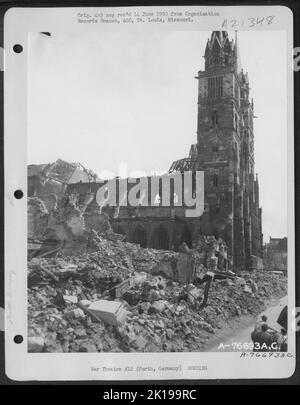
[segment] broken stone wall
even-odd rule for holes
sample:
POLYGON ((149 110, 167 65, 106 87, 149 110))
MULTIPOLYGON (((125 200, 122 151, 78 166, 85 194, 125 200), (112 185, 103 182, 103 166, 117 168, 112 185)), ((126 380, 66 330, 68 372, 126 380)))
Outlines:
POLYGON ((54 179, 49 178, 38 175, 39 176, 32 176, 28 177, 28 195, 31 196, 35 196, 39 197, 54 194, 58 196, 62 196, 64 194, 66 187, 66 185, 61 182, 54 179))
POLYGON ((28 198, 28 237, 37 240, 55 241, 58 243, 72 243, 78 241, 84 246, 88 243, 89 237, 89 232, 94 231, 101 233, 112 232, 107 214, 98 212, 94 209, 88 209, 88 205, 79 205, 78 200, 76 195, 59 198, 52 194, 46 196, 28 198))
POLYGON ((44 233, 48 225, 49 212, 46 206, 42 200, 36 197, 28 198, 27 222, 28 224, 28 238, 39 239, 43 238, 44 233))

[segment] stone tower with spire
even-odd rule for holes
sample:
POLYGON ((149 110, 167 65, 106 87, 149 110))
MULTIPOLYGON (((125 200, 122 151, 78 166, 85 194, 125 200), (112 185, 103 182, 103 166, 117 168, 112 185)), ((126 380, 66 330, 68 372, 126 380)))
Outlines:
POLYGON ((241 67, 237 38, 230 40, 227 31, 213 31, 207 42, 204 57, 205 62, 203 71, 198 71, 198 101, 197 144, 192 146, 188 160, 184 159, 173 163, 171 170, 186 170, 187 167, 204 171, 205 175, 205 211, 200 220, 200 234, 212 234, 216 237, 221 237, 227 242, 233 261, 234 267, 239 269, 260 267, 262 262, 262 244, 261 209, 259 205, 259 193, 258 180, 254 173, 254 137, 253 130, 254 106, 249 94, 250 90, 248 76, 241 67))
MULTIPOLYGON (((202 217, 186 217, 184 207, 170 204, 165 206, 159 197, 159 203, 139 207, 118 206, 106 207, 114 231, 125 235, 128 241, 138 243, 143 247, 149 247, 159 249, 178 249, 181 243, 185 242, 191 248, 201 235, 213 235, 226 241, 235 270, 258 268, 262 266, 262 243, 261 210, 259 206, 259 193, 258 180, 254 170, 254 136, 253 132, 254 106, 249 94, 250 90, 248 76, 241 68, 237 39, 230 39, 226 31, 213 31, 207 43, 204 56, 204 70, 198 72, 198 102, 197 143, 191 146, 189 157, 174 161, 169 171, 192 171, 199 170, 204 172, 205 191, 204 189, 205 208, 202 217)), ((95 192, 106 183, 96 182, 92 184, 88 183, 77 183, 68 186, 68 194, 79 194, 81 201, 85 201, 87 196, 95 192)), ((135 184, 130 182, 129 189, 135 184)), ((160 198, 162 186, 159 190, 160 198)))

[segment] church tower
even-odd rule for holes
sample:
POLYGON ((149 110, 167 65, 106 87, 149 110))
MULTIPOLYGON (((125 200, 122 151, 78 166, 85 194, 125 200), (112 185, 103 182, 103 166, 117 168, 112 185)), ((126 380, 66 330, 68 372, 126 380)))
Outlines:
POLYGON ((258 180, 254 178, 254 166, 253 101, 249 99, 249 83, 248 76, 241 68, 237 38, 230 40, 227 31, 213 31, 207 43, 204 56, 205 62, 205 70, 198 72, 198 111, 197 134, 197 166, 197 170, 205 171, 205 214, 202 220, 202 232, 208 234, 213 234, 226 240, 233 259, 234 267, 243 268, 251 266, 251 255, 261 257, 262 253, 261 248, 262 243, 261 234, 261 212, 258 199, 258 180))
MULTIPOLYGON (((259 205, 259 191, 258 178, 255 174, 254 163, 254 133, 253 129, 254 111, 253 101, 250 97, 250 91, 248 75, 242 70, 241 65, 237 37, 230 39, 226 31, 213 31, 207 42, 204 57, 204 70, 198 72, 198 108, 197 131, 197 144, 192 145, 188 158, 180 159, 172 163, 170 172, 174 171, 197 170, 204 171, 205 191, 204 189, 205 209, 199 223, 195 223, 195 229, 199 229, 199 235, 213 235, 217 238, 221 237, 227 243, 233 266, 236 270, 262 268, 263 241, 262 232, 262 211, 259 205)), ((193 236, 198 239, 198 233, 193 236)))

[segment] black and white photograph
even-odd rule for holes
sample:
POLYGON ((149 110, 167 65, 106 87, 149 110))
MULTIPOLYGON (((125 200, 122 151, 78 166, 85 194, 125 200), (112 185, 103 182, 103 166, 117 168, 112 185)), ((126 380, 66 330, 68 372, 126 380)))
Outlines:
POLYGON ((286 304, 287 282, 286 157, 286 86, 281 79, 285 73, 285 35, 281 32, 261 33, 214 31, 183 33, 147 33, 142 36, 92 33, 77 36, 41 33, 32 33, 29 42, 28 240, 28 350, 32 352, 193 351, 217 350, 218 342, 226 349, 235 350, 231 343, 264 345, 266 351, 273 341, 276 350, 286 350, 286 315, 281 315, 282 322, 277 321, 286 304), (204 172, 203 183, 194 176, 194 195, 204 189, 204 205, 202 214, 190 217, 186 215, 182 193, 184 172, 192 175, 196 171, 204 172), (131 193, 132 203, 118 191, 121 187, 131 193), (156 179, 158 184, 157 194, 153 193, 156 179), (165 204, 162 199, 163 190, 166 194, 165 204))
MULTIPOLYGON (((289 295, 294 278, 289 227, 289 215, 293 215, 289 201, 288 186, 290 126, 290 90, 288 76, 288 35, 286 29, 270 29, 277 17, 270 11, 255 19, 255 29, 231 25, 229 20, 220 18, 220 30, 198 27, 183 29, 175 24, 190 24, 197 12, 164 8, 161 12, 148 7, 146 11, 133 9, 72 13, 80 29, 51 29, 51 25, 28 32, 26 51, 27 106, 26 179, 23 202, 26 206, 27 267, 26 271, 27 303, 25 350, 36 361, 45 354, 77 354, 78 361, 87 354, 131 354, 152 353, 148 357, 176 352, 220 356, 228 351, 241 359, 268 355, 286 357, 293 353, 294 342, 289 315, 292 309, 289 295), (145 29, 117 29, 125 25, 145 24, 145 29), (108 28, 100 31, 93 28, 100 23, 108 28)), ((157 368, 162 375, 180 378, 185 369, 204 374, 208 371, 207 361, 191 360, 184 366, 174 357, 171 363, 164 362, 157 368)), ((101 364, 100 371, 130 373, 130 367, 113 360, 101 364)), ((156 369, 144 360, 135 372, 156 373, 156 369)))

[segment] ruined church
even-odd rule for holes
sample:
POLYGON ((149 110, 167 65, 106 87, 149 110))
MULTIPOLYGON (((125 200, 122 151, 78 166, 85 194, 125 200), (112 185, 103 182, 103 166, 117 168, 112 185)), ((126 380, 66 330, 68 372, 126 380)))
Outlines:
POLYGON ((202 225, 201 229, 203 233, 222 237, 228 244, 233 255, 235 266, 240 267, 251 266, 250 260, 257 262, 256 267, 261 265, 261 261, 263 245, 262 230, 262 211, 259 205, 259 187, 257 175, 254 170, 254 134, 253 130, 254 108, 253 99, 250 99, 250 93, 248 74, 241 69, 237 38, 230 40, 226 31, 214 31, 207 43, 204 56, 205 60, 205 70, 198 72, 198 110, 197 145, 192 145, 188 158, 177 161, 172 164, 171 170, 203 170, 205 174, 205 191, 206 211, 202 219, 202 225))
MULTIPOLYGON (((197 143, 191 146, 188 157, 173 162, 170 168, 169 175, 175 172, 204 171, 204 211, 202 217, 188 218, 184 215, 184 208, 175 205, 165 206, 150 201, 149 206, 128 207, 108 207, 108 212, 114 231, 125 235, 128 241, 138 243, 143 247, 150 247, 160 249, 177 249, 184 240, 190 248, 203 235, 212 235, 225 241, 235 268, 261 268, 263 247, 262 239, 262 211, 259 205, 259 185, 254 166, 254 134, 253 130, 254 108, 253 101, 250 97, 249 76, 241 69, 237 39, 231 40, 226 31, 213 31, 207 42, 204 57, 204 70, 198 72, 198 102, 197 143)), ((68 184, 68 193, 78 193, 83 197, 88 193, 96 193, 102 183, 98 182, 68 184)), ((95 201, 87 208, 87 213, 99 209, 95 201)))

